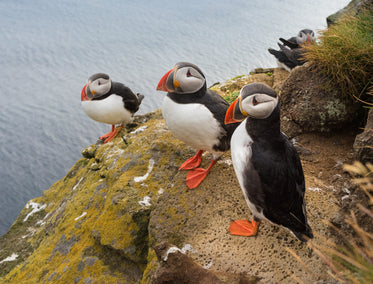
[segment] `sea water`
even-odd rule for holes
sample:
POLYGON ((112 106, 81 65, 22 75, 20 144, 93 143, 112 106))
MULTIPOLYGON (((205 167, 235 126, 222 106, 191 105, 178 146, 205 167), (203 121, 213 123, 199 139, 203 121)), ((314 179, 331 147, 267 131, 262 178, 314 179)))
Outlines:
POLYGON ((286 0, 191 0, 123 1, 73 0, 0 0, 0 151, 0 235, 6 232, 28 200, 39 196, 56 181, 64 176, 81 154, 82 149, 96 142, 97 138, 110 130, 110 126, 90 120, 84 113, 80 105, 80 93, 89 76, 97 72, 109 73, 112 80, 122 82, 145 97, 138 113, 144 113, 160 108, 165 93, 156 91, 157 84, 161 77, 179 61, 189 61, 199 66, 206 75, 208 86, 251 71, 257 67, 276 67, 276 60, 266 51, 270 47, 277 48, 278 37, 288 38, 297 34, 300 29, 309 28, 315 30, 326 29, 326 17, 347 5, 348 0, 312 1, 286 0))

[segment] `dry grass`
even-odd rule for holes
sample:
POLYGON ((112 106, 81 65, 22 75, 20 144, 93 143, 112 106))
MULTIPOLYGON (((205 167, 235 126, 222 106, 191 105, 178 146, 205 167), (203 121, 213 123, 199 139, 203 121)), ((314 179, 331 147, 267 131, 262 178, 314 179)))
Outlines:
MULTIPOLYGON (((322 239, 321 244, 316 244, 310 241, 309 245, 320 258, 327 264, 330 269, 328 273, 331 277, 342 283, 373 283, 373 233, 366 231, 360 226, 355 214, 352 210, 350 214, 346 219, 346 223, 350 225, 354 232, 353 236, 349 235, 327 221, 328 225, 336 231, 343 241, 343 245, 338 244, 322 236, 317 236, 322 239)), ((373 165, 368 163, 365 166, 359 162, 356 162, 352 165, 345 165, 344 169, 352 175, 353 180, 368 197, 368 207, 373 206, 373 165)), ((369 222, 373 222, 373 211, 358 203, 357 207, 369 220, 369 222)))
POLYGON ((325 76, 328 80, 327 88, 338 88, 343 98, 352 97, 357 100, 362 100, 366 102, 368 90, 373 88, 373 10, 369 9, 355 17, 349 16, 328 28, 327 30, 322 31, 319 40, 316 44, 306 46, 305 58, 321 75, 325 76))

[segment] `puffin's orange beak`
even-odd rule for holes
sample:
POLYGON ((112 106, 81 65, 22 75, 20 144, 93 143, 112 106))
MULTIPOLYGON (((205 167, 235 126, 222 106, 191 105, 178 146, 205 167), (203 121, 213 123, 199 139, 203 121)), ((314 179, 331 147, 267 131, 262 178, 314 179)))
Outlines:
POLYGON ((309 34, 307 34, 307 43, 310 44, 311 44, 311 38, 309 34))
POLYGON ((86 89, 88 84, 88 82, 83 88, 81 92, 81 101, 87 101, 89 100, 86 93, 86 89))
POLYGON ((169 92, 169 90, 166 85, 168 77, 169 77, 169 74, 175 69, 172 69, 166 73, 161 79, 158 84, 157 89, 158 91, 162 91, 169 92))
POLYGON ((239 122, 238 120, 234 119, 234 111, 236 107, 237 101, 238 103, 238 97, 229 107, 226 113, 224 123, 227 124, 239 122))

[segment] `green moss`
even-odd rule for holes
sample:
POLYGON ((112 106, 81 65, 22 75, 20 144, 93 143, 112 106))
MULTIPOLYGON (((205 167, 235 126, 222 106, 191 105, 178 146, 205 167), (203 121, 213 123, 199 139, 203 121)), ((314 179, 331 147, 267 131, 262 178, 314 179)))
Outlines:
POLYGON ((243 73, 242 75, 238 75, 232 78, 231 80, 235 80, 241 78, 245 76, 243 73))
POLYGON ((222 97, 229 103, 231 103, 239 96, 240 92, 239 89, 238 91, 234 91, 234 92, 225 96, 222 97))

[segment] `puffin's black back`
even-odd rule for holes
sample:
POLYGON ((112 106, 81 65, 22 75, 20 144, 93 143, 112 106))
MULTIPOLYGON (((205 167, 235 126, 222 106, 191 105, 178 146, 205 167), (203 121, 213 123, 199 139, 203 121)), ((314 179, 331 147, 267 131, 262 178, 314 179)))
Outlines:
POLYGON ((288 58, 284 52, 272 49, 273 48, 269 48, 268 51, 277 58, 278 61, 286 65, 287 66, 291 69, 297 66, 296 65, 296 64, 288 58))
POLYGON ((298 48, 290 49, 281 44, 278 43, 280 50, 275 50, 271 48, 267 49, 271 54, 275 56, 278 61, 284 64, 291 69, 295 68, 295 67, 303 64, 306 62, 303 58, 304 53, 305 53, 304 49, 300 47, 298 48))
POLYGON ((112 85, 110 90, 108 93, 93 100, 100 100, 104 99, 113 94, 115 94, 122 97, 123 99, 124 107, 131 112, 134 113, 138 110, 141 103, 142 98, 141 97, 140 101, 138 96, 132 92, 132 90, 123 84, 118 82, 112 82, 112 85))
POLYGON ((249 199, 258 207, 259 211, 263 210, 264 216, 272 222, 288 228, 299 238, 303 241, 302 233, 312 239, 311 229, 308 225, 304 203, 305 184, 303 170, 298 154, 293 146, 284 134, 280 130, 280 122, 279 115, 280 111, 279 104, 269 118, 265 119, 261 119, 247 118, 246 128, 250 136, 253 140, 251 163, 248 167, 253 167, 255 170, 251 168, 245 171, 251 175, 246 181, 245 188, 250 188, 249 195, 249 199))
POLYGON ((301 47, 297 44, 296 37, 292 37, 288 39, 287 40, 283 38, 278 39, 285 45, 291 48, 292 49, 301 47))
POLYGON ((192 94, 168 93, 167 96, 177 103, 182 104, 189 104, 194 103, 201 104, 208 108, 213 115, 215 119, 219 122, 221 126, 226 132, 222 134, 222 137, 219 137, 220 141, 219 145, 214 145, 214 150, 219 151, 226 151, 230 149, 230 142, 232 134, 239 124, 240 123, 236 123, 225 125, 224 121, 226 113, 229 107, 229 103, 222 98, 221 96, 214 92, 204 86, 204 87, 197 92, 192 94))

